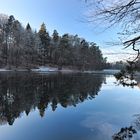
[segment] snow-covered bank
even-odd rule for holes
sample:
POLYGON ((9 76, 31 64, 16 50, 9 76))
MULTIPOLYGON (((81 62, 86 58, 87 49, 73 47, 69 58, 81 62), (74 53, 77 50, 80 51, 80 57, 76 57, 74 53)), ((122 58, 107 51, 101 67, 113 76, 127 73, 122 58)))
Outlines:
POLYGON ((0 72, 6 72, 7 70, 7 72, 12 70, 8 70, 4 68, 2 68, 1 67, 0 72))
POLYGON ((112 74, 112 75, 119 72, 121 70, 110 70, 112 69, 108 70, 102 70, 98 71, 100 70, 96 71, 83 71, 71 69, 65 68, 61 69, 63 70, 58 70, 58 68, 45 66, 41 66, 43 67, 39 67, 38 69, 32 69, 32 71, 37 72, 66 72, 64 73, 75 72, 86 73, 101 74, 112 74))
POLYGON ((54 72, 58 70, 58 69, 53 67, 49 67, 41 66, 43 67, 39 67, 38 69, 32 69, 32 71, 37 72, 54 72))
POLYGON ((115 70, 107 69, 105 69, 103 70, 90 71, 85 71, 82 73, 86 73, 97 74, 108 74, 113 75, 121 71, 119 70, 115 70))
POLYGON ((80 71, 66 68, 62 68, 62 70, 57 70, 59 69, 55 67, 43 66, 41 67, 40 67, 37 69, 32 69, 33 72, 62 72, 66 73, 73 72, 80 72, 80 71))
POLYGON ((36 69, 31 69, 31 70, 19 68, 15 69, 16 68, 9 70, 5 68, 1 68, 0 71, 1 72, 11 72, 15 71, 20 72, 30 71, 40 73, 41 72, 46 73, 44 72, 48 73, 51 72, 55 72, 70 73, 78 73, 76 72, 80 73, 84 73, 97 74, 111 74, 112 75, 120 71, 118 70, 110 70, 112 69, 108 70, 104 70, 98 71, 100 70, 96 71, 83 71, 72 69, 66 68, 62 68, 62 70, 58 70, 58 68, 56 67, 44 66, 42 66, 36 69))
POLYGON ((13 68, 9 69, 5 68, 0 68, 0 72, 12 72, 16 71, 21 72, 26 72, 31 71, 33 70, 29 70, 24 68, 13 68))

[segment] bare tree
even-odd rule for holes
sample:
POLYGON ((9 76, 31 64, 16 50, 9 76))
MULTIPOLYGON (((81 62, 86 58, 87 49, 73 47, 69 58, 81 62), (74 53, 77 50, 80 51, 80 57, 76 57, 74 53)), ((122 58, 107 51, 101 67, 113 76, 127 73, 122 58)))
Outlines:
POLYGON ((90 7, 88 18, 89 22, 94 22, 101 21, 109 27, 110 27, 116 24, 119 24, 122 30, 120 34, 121 35, 125 35, 125 40, 123 40, 123 45, 125 45, 125 48, 130 47, 135 51, 137 51, 138 56, 132 61, 136 61, 138 59, 139 53, 139 49, 136 49, 136 45, 138 48, 140 40, 140 34, 139 36, 140 30, 140 0, 112 0, 88 0, 85 2, 89 2, 92 7, 91 9, 90 7))
POLYGON ((132 80, 134 72, 134 70, 138 67, 136 66, 139 59, 140 51, 140 7, 140 0, 86 0, 86 2, 90 4, 91 7, 89 8, 88 17, 89 22, 94 22, 94 23, 98 21, 98 23, 101 22, 108 27, 111 27, 115 25, 119 25, 119 27, 121 30, 119 34, 120 34, 122 43, 125 47, 123 48, 130 48, 130 47, 137 53, 136 57, 132 60, 128 60, 128 65, 125 70, 124 70, 119 74, 116 76, 122 79, 121 80, 125 78, 125 81, 128 76, 132 80))

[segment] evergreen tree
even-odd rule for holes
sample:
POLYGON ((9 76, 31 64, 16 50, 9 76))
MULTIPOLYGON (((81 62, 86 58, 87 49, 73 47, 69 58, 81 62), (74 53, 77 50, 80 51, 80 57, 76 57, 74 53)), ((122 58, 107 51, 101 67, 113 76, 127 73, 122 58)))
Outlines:
POLYGON ((47 60, 46 60, 48 57, 49 52, 50 40, 51 40, 49 34, 46 30, 46 27, 44 23, 43 23, 40 28, 39 32, 38 32, 42 45, 42 54, 43 64, 46 64, 47 60))
POLYGON ((60 40, 59 49, 58 53, 59 51, 58 65, 58 69, 61 70, 62 68, 62 64, 63 66, 66 62, 67 48, 68 50, 69 44, 69 38, 68 34, 64 34, 60 40))
POLYGON ((58 50, 60 49, 58 49, 60 41, 60 37, 57 31, 58 30, 54 30, 52 36, 51 47, 52 45, 52 63, 54 64, 58 64, 56 63, 58 59, 58 50))
POLYGON ((86 40, 84 38, 81 42, 80 51, 80 61, 81 65, 80 63, 82 71, 84 71, 85 70, 87 65, 88 65, 87 59, 88 55, 88 50, 89 46, 88 42, 84 41, 86 40))
POLYGON ((58 42, 59 40, 59 35, 57 31, 58 30, 54 30, 53 34, 52 37, 53 35, 52 39, 54 43, 55 46, 58 42))
POLYGON ((26 28, 26 30, 31 31, 31 27, 29 23, 27 23, 26 28))
POLYGON ((29 22, 26 27, 25 34, 25 41, 24 39, 25 43, 24 50, 24 54, 25 64, 27 69, 30 70, 31 67, 32 69, 33 59, 34 41, 33 35, 34 35, 32 31, 29 22))

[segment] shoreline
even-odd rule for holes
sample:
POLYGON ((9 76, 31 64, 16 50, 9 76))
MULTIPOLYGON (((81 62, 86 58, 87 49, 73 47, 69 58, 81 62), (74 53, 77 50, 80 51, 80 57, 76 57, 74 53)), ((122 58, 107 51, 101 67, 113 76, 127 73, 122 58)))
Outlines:
POLYGON ((63 70, 57 70, 59 69, 55 67, 45 66, 41 66, 41 67, 34 69, 30 69, 30 70, 22 68, 14 68, 9 70, 9 69, 4 68, 0 68, 0 72, 28 72, 43 73, 52 73, 56 72, 55 73, 59 72, 64 73, 80 73, 95 74, 110 74, 114 75, 116 73, 120 71, 121 70, 115 70, 111 69, 107 70, 109 69, 97 70, 89 71, 91 70, 87 71, 82 71, 74 69, 64 68, 61 69, 63 70))

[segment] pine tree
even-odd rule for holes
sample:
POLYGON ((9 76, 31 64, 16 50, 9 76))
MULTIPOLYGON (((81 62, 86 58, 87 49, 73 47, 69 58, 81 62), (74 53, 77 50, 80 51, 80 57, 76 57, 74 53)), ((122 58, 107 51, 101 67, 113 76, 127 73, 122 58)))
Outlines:
POLYGON ((31 24, 27 23, 26 28, 27 31, 31 31, 32 30, 30 25, 31 24))
POLYGON ((55 46, 59 40, 59 35, 56 29, 55 31, 54 29, 53 33, 52 37, 54 37, 52 39, 54 43, 55 46))
POLYGON ((69 47, 69 38, 68 34, 64 34, 60 40, 59 48, 59 52, 58 65, 58 69, 61 70, 62 69, 62 65, 66 63, 66 60, 65 62, 67 48, 69 47))
POLYGON ((48 58, 49 50, 50 43, 51 39, 48 32, 46 31, 46 27, 44 23, 43 23, 40 28, 39 32, 38 32, 42 45, 42 54, 43 64, 46 64, 47 60, 46 59, 48 58))

